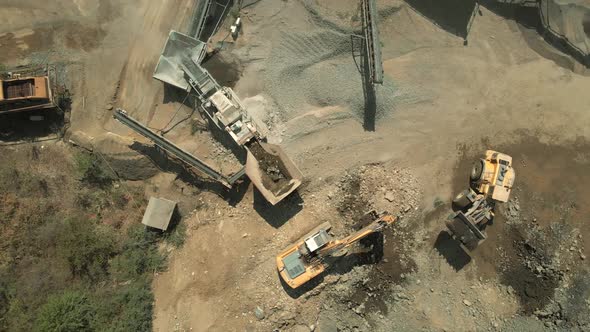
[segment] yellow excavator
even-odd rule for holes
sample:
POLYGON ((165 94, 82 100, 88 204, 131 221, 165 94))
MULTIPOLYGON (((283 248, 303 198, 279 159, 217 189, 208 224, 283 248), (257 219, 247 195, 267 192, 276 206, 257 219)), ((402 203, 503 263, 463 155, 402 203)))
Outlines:
POLYGON ((468 250, 473 250, 486 239, 485 227, 493 221, 495 204, 499 202, 508 202, 515 178, 515 172, 512 166, 512 157, 492 150, 487 150, 484 158, 477 160, 473 165, 470 176, 470 188, 459 193, 452 201, 455 212, 446 222, 447 227, 453 236, 463 244, 468 250))
POLYGON ((334 239, 328 233, 331 225, 327 222, 321 225, 289 247, 276 257, 277 268, 281 277, 289 287, 294 289, 299 287, 324 272, 328 266, 327 258, 332 257, 341 257, 346 255, 348 247, 371 234, 380 232, 387 226, 395 222, 398 219, 386 212, 379 214, 375 211, 371 211, 362 219, 371 221, 369 224, 353 234, 340 240, 334 239))

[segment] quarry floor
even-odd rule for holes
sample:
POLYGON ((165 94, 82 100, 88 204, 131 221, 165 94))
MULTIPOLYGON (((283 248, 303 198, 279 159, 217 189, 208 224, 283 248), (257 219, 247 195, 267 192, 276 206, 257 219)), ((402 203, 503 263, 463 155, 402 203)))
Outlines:
MULTIPOLYGON (((469 32, 468 44, 401 0, 378 0, 380 34, 386 80, 382 86, 376 86, 375 131, 365 131, 363 83, 353 57, 350 34, 358 33, 358 0, 263 0, 242 10, 243 31, 235 42, 227 39, 208 65, 215 78, 232 85, 259 123, 268 129, 269 142, 280 144, 306 177, 297 194, 272 207, 247 182, 229 194, 198 180, 162 170, 144 181, 146 193, 178 201, 188 230, 186 242, 181 249, 169 249, 169 268, 155 278, 154 331, 417 331, 490 331, 590 330, 590 291, 589 258, 590 154, 590 80, 585 69, 544 42, 534 31, 481 5, 469 32), (353 255, 301 292, 288 291, 281 283, 274 264, 277 253, 322 222, 331 221, 336 235, 347 235, 357 215, 370 206, 402 215, 402 220, 384 233, 378 261, 353 255), (466 187, 470 164, 488 148, 512 155, 517 176, 511 202, 499 207, 495 223, 487 229, 489 237, 475 252, 466 252, 444 232, 451 198, 466 187), (395 200, 384 199, 386 193, 394 193, 395 200)), ((70 133, 79 131, 95 138, 108 132, 143 140, 111 118, 112 108, 121 107, 152 128, 167 128, 171 122, 187 117, 166 136, 188 150, 222 167, 228 158, 207 131, 192 128, 205 123, 181 103, 186 94, 166 88, 150 77, 170 29, 186 31, 194 1, 55 0, 50 3, 23 0, 0 7, 0 63, 9 66, 30 63, 61 63, 67 70, 73 98, 70 133)), ((227 21, 213 40, 222 40, 228 32, 227 21)))

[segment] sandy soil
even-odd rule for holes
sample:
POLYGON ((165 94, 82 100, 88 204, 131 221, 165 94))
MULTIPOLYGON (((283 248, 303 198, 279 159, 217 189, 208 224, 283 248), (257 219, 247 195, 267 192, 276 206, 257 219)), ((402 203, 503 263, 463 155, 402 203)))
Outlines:
MULTIPOLYGON (((381 37, 383 44, 387 82, 383 89, 393 88, 393 98, 386 98, 374 133, 362 131, 362 121, 354 105, 339 97, 339 89, 350 89, 349 82, 331 79, 355 70, 351 56, 315 47, 317 29, 344 28, 357 9, 355 3, 330 2, 314 8, 332 23, 301 19, 312 14, 301 2, 263 3, 249 9, 244 34, 229 51, 240 59, 245 69, 235 89, 243 96, 261 95, 277 104, 264 119, 274 136, 296 160, 309 181, 300 192, 304 207, 287 222, 272 213, 270 218, 253 207, 248 193, 236 207, 242 214, 232 217, 217 213, 213 226, 197 227, 198 237, 227 238, 217 250, 201 250, 205 262, 189 263, 195 248, 173 254, 171 273, 162 275, 155 287, 163 292, 156 305, 164 311, 155 319, 159 326, 198 330, 272 330, 295 330, 303 325, 328 330, 330 326, 346 330, 414 330, 424 328, 431 330, 543 329, 568 320, 550 315, 540 320, 533 313, 558 300, 557 292, 567 292, 563 279, 527 270, 523 252, 532 228, 547 232, 558 223, 584 233, 583 218, 557 219, 560 210, 531 226, 533 218, 540 220, 543 208, 523 202, 535 192, 545 192, 544 204, 586 206, 580 200, 586 189, 574 153, 562 149, 588 136, 585 90, 590 80, 560 66, 528 46, 532 37, 523 27, 483 8, 470 33, 468 47, 463 46, 462 39, 432 25, 428 20, 401 3, 382 3, 381 37), (273 256, 291 241, 327 219, 344 234, 351 220, 338 209, 338 186, 345 173, 360 165, 384 162, 385 174, 408 168, 422 185, 415 194, 421 197, 416 216, 406 217, 405 226, 385 234, 384 259, 377 266, 363 265, 363 259, 352 259, 354 267, 331 273, 305 294, 293 299, 283 288, 274 271, 273 256), (474 157, 490 146, 512 154, 517 162, 517 196, 523 218, 520 224, 508 226, 501 214, 490 230, 490 239, 469 256, 442 232, 451 196, 466 185, 467 166, 474 157), (298 56, 299 52, 316 57, 313 67, 287 73, 283 95, 276 100, 275 75, 268 66, 275 57, 298 56), (568 199, 555 201, 562 179, 547 180, 549 169, 574 172, 581 183, 567 187, 568 199), (221 311, 209 314, 203 329, 194 313, 186 312, 183 303, 196 303, 198 308, 224 305, 221 311), (302 86, 323 75, 328 77, 320 91, 328 101, 323 103, 302 86), (231 269, 196 271, 208 266, 207 259, 215 260, 217 265, 233 264, 231 269), (189 287, 175 287, 178 293, 170 293, 168 286, 192 277, 189 287), (258 306, 266 315, 261 321, 253 314, 258 306), (291 54, 277 54, 280 47, 290 50, 291 54), (537 286, 538 278, 552 279, 537 286), (550 150, 556 159, 545 159, 550 150), (220 289, 210 294, 202 289, 220 289)), ((569 258, 560 260, 560 271, 573 270, 587 249, 578 241, 569 258)), ((390 207, 405 201, 400 197, 390 207)), ((374 195, 382 199, 376 187, 374 195)))
MULTIPOLYGON (((155 331, 284 331, 335 331, 496 330, 587 329, 589 288, 586 239, 590 231, 584 219, 588 212, 590 115, 588 111, 590 79, 562 63, 566 56, 544 44, 536 34, 482 6, 469 34, 469 45, 463 46, 463 39, 439 27, 401 1, 379 1, 380 24, 386 82, 377 88, 376 132, 363 130, 363 85, 351 54, 350 36, 358 27, 357 1, 264 1, 244 9, 243 33, 235 43, 227 43, 220 54, 233 67, 230 82, 241 97, 261 101, 256 117, 269 128, 269 141, 281 144, 307 177, 299 193, 271 208, 247 181, 230 193, 196 177, 163 172, 145 181, 146 195, 157 193, 179 201, 189 235, 184 248, 169 251, 169 269, 155 278, 155 331), (403 214, 403 220, 370 245, 382 249, 381 253, 353 255, 304 290, 296 293, 286 290, 277 276, 274 258, 279 251, 322 222, 331 221, 336 235, 349 234, 357 211, 371 205, 403 214), (451 197, 466 186, 468 165, 488 147, 513 155, 517 176, 512 205, 502 206, 486 242, 469 256, 443 232, 451 197), (367 204, 359 204, 354 198, 363 198, 367 204)), ((187 0, 147 1, 59 1, 46 8, 30 1, 11 2, 0 10, 1 63, 10 64, 43 60, 70 62, 73 91, 72 128, 96 136, 107 130, 138 138, 110 118, 111 107, 122 107, 153 128, 162 129, 179 109, 177 117, 193 116, 188 108, 179 106, 185 95, 168 91, 150 76, 169 29, 184 29, 192 2, 187 0), (14 13, 27 13, 17 21, 14 13)), ((170 132, 168 137, 201 155, 210 155, 216 145, 206 131, 192 136, 189 121, 170 132)))

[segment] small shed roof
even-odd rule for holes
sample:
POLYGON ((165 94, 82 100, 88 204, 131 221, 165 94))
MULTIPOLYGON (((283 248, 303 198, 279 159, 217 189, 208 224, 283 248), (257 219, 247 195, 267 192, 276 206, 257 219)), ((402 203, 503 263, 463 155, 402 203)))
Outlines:
POLYGON ((151 197, 143 217, 142 224, 165 231, 167 229, 172 217, 174 211, 176 206, 176 202, 161 198, 151 197))

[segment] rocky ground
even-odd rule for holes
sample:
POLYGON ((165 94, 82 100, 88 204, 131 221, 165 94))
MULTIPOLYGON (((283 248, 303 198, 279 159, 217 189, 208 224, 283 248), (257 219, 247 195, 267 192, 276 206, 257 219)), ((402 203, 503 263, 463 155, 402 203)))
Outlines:
MULTIPOLYGON (((177 120, 186 119, 165 134, 169 139, 231 173, 237 164, 231 153, 211 135, 202 119, 183 104, 184 92, 170 91, 150 77, 169 29, 185 30, 193 1, 63 1, 56 2, 50 16, 38 3, 11 4, 0 9, 1 62, 9 66, 42 60, 71 62, 72 126, 65 139, 104 154, 122 176, 144 188, 146 196, 156 195, 178 201, 188 235, 183 248, 161 248, 169 254, 169 269, 155 277, 155 331, 417 331, 590 331, 589 234, 590 164, 590 115, 587 111, 589 80, 583 67, 563 65, 567 56, 550 47, 527 25, 482 6, 469 33, 469 44, 406 1, 379 1, 379 20, 386 81, 376 88, 376 131, 364 131, 364 112, 367 106, 362 81, 351 52, 350 34, 359 32, 359 1, 262 0, 242 9, 243 31, 236 41, 225 40, 222 48, 207 65, 216 78, 233 87, 258 122, 265 125, 270 143, 280 144, 306 176, 299 191, 276 206, 269 205, 247 180, 230 192, 156 153, 139 137, 111 118, 111 111, 119 106, 155 130, 168 130, 177 120), (494 224, 487 228, 488 239, 472 252, 467 252, 445 232, 444 221, 451 211, 450 198, 465 188, 470 166, 489 147, 513 156, 517 177, 511 201, 498 207, 494 224), (281 283, 274 259, 280 251, 323 222, 330 221, 334 236, 346 236, 358 226, 358 218, 370 209, 385 210, 401 217, 398 223, 363 242, 320 277, 296 293, 281 283)), ((228 21, 213 40, 221 40, 227 33, 228 21)))

